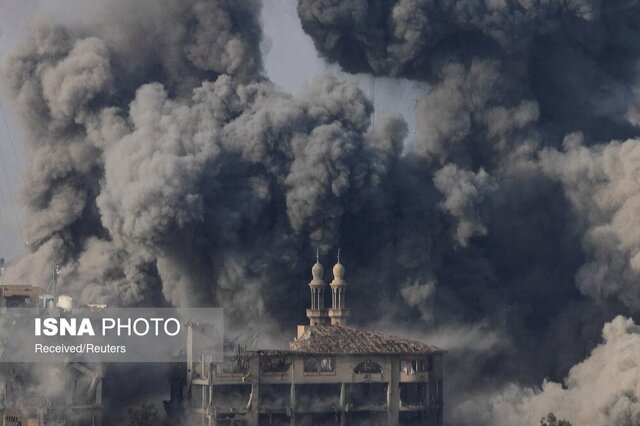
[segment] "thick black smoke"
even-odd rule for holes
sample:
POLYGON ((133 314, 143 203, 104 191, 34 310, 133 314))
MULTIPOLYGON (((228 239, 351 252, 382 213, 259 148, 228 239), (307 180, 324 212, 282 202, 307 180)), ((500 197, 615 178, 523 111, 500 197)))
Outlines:
MULTIPOLYGON (((466 0, 462 1, 448 0, 441 1, 429 0, 346 0, 298 0, 298 11, 304 30, 312 36, 317 49, 329 59, 338 62, 349 72, 369 72, 375 75, 410 76, 423 77, 443 60, 454 56, 466 57, 470 50, 480 54, 490 54, 496 50, 511 54, 527 46, 536 36, 550 33, 563 26, 565 21, 574 19, 588 21, 594 20, 601 11, 602 6, 599 0, 498 1, 466 0)), ((607 2, 622 5, 624 1, 607 2)))
MULTIPOLYGON (((328 267, 337 248, 342 248, 355 322, 414 333, 449 348, 448 403, 452 420, 473 423, 481 410, 500 409, 487 395, 516 398, 537 417, 540 407, 529 406, 523 389, 507 394, 505 384, 538 385, 544 376, 559 380, 596 345, 603 324, 617 313, 632 314, 638 309, 637 275, 640 239, 635 237, 636 141, 608 143, 610 139, 637 136, 635 67, 640 39, 633 21, 640 9, 635 2, 557 1, 299 1, 299 16, 321 53, 349 70, 427 80, 431 84, 417 108, 418 134, 405 146, 406 126, 400 117, 386 117, 371 128, 373 105, 354 83, 321 76, 297 97, 280 91, 261 74, 259 5, 252 1, 106 1, 81 22, 37 24, 5 64, 6 83, 29 131, 30 160, 24 191, 30 254, 8 272, 8 280, 44 282, 53 262, 62 264, 62 283, 79 300, 131 306, 167 304, 224 306, 230 328, 287 337, 294 324, 303 320, 310 266, 318 246, 328 267)), ((497 416, 486 422, 509 424, 508 417, 497 416)), ((622 319, 608 327, 622 329, 622 319)))
POLYGON ((231 323, 243 327, 258 326, 273 331, 302 314, 304 310, 282 310, 277 307, 302 305, 308 257, 317 246, 325 251, 336 248, 346 219, 362 217, 387 206, 388 179, 399 157, 407 127, 400 118, 387 117, 369 132, 372 105, 354 82, 340 83, 329 77, 320 78, 297 97, 282 92, 261 76, 256 4, 227 2, 190 2, 166 5, 166 11, 158 11, 156 2, 128 5, 115 0, 101 25, 38 25, 5 65, 9 89, 26 121, 38 124, 30 129, 32 153, 24 194, 28 215, 28 237, 32 253, 9 272, 15 281, 38 281, 53 262, 62 263, 62 282, 81 300, 124 305, 159 304, 225 306, 231 323))
MULTIPOLYGON (((465 324, 471 336, 488 323, 505 345, 493 346, 474 359, 458 349, 448 355, 460 374, 449 375, 450 419, 466 423, 512 424, 522 421, 534 425, 546 411, 559 411, 578 424, 636 424, 637 412, 614 373, 604 386, 614 400, 592 402, 575 392, 561 404, 552 404, 554 385, 546 386, 540 398, 525 398, 519 387, 496 392, 504 383, 537 385, 546 377, 559 380, 596 345, 601 326, 617 313, 632 315, 638 311, 638 281, 637 198, 636 148, 639 131, 637 63, 640 58, 639 5, 637 1, 472 1, 390 0, 367 1, 298 0, 298 11, 302 24, 321 54, 347 71, 420 79, 431 84, 417 107, 418 130, 403 161, 423 162, 425 180, 432 180, 443 199, 437 205, 449 218, 445 226, 454 243, 447 248, 438 241, 439 260, 430 259, 436 275, 408 285, 402 294, 413 302, 418 315, 426 321, 465 324)), ((567 385, 587 384, 572 370, 567 385)), ((435 338, 451 342, 434 331, 435 338)), ((606 346, 611 340, 605 327, 606 346)))
POLYGON ((148 82, 162 81, 165 89, 177 96, 191 96, 191 91, 205 80, 228 74, 240 83, 256 80, 260 73, 258 6, 254 1, 235 4, 224 2, 137 2, 135 6, 122 1, 112 1, 100 13, 101 18, 69 27, 44 22, 34 26, 27 40, 15 50, 5 65, 6 85, 13 96, 30 133, 31 160, 25 177, 24 200, 28 213, 26 234, 33 256, 29 256, 14 270, 21 279, 39 280, 53 262, 64 264, 69 285, 76 286, 81 300, 112 301, 127 304, 156 304, 160 301, 157 253, 122 237, 108 226, 96 201, 103 190, 107 153, 115 143, 134 130, 132 121, 127 117, 129 106, 140 86, 148 82))

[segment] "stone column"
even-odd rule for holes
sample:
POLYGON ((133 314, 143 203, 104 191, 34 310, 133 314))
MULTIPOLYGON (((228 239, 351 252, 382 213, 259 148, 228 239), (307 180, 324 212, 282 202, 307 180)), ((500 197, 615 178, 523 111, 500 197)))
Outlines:
POLYGON ((291 415, 291 426, 296 426, 296 401, 295 378, 294 370, 295 366, 295 359, 290 359, 291 363, 290 368, 290 403, 289 403, 291 415))
POLYGON ((345 426, 346 422, 346 414, 345 410, 346 406, 346 387, 345 383, 341 383, 340 404, 340 410, 341 408, 340 417, 340 424, 341 426, 345 426))
POLYGON ((390 426, 399 426, 400 395, 399 389, 400 377, 400 362, 399 358, 392 358, 390 361, 391 369, 387 392, 387 402, 388 424, 390 426))
POLYGON ((247 417, 247 426, 258 426, 259 422, 259 413, 258 409, 259 405, 259 385, 257 382, 252 384, 251 397, 250 396, 251 403, 247 417))

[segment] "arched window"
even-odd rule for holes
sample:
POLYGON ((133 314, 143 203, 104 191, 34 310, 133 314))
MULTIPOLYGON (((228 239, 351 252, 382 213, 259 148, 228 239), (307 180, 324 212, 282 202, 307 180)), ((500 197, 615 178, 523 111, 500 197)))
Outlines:
POLYGON ((374 361, 370 360, 365 360, 359 364, 354 368, 354 372, 359 374, 364 373, 370 374, 373 373, 382 373, 382 366, 374 361))

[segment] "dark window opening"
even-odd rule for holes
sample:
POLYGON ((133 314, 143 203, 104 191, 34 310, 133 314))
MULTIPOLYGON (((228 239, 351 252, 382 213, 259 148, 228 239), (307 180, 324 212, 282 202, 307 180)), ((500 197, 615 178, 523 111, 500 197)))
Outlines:
POLYGON ((427 383, 400 383, 400 395, 401 403, 403 407, 415 407, 422 406, 426 403, 427 393, 427 383))
POLYGON ((9 297, 5 297, 5 306, 8 307, 28 307, 32 306, 31 298, 28 296, 7 296, 9 297))
POLYGON ((442 401, 443 383, 442 379, 435 381, 430 381, 429 384, 430 385, 429 389, 431 401, 433 404, 437 404, 442 401))
POLYGON ((283 373, 288 371, 291 364, 289 360, 285 357, 281 356, 268 356, 260 359, 260 366, 262 371, 266 373, 283 373))
POLYGON ((359 407, 375 407, 377 408, 386 406, 387 398, 387 383, 360 383, 358 384, 348 384, 346 388, 347 394, 347 403, 351 406, 358 408, 359 407))
POLYGON ((340 408, 340 402, 341 384, 299 384, 295 385, 296 408, 302 411, 309 411, 316 412, 327 411, 332 412, 340 408))
POLYGON ((291 426, 291 418, 285 414, 279 413, 263 413, 259 415, 259 425, 272 426, 291 426))
POLYGON ((302 414, 296 414, 296 424, 306 426, 317 426, 340 425, 340 414, 337 410, 333 412, 326 413, 302 414))
POLYGON ((291 390, 291 386, 288 384, 261 384, 259 393, 260 399, 260 405, 261 407, 273 410, 284 410, 290 406, 291 390))
POLYGON ((399 416, 399 426, 413 426, 423 424, 427 421, 427 416, 426 412, 422 411, 417 411, 413 412, 401 412, 399 416))

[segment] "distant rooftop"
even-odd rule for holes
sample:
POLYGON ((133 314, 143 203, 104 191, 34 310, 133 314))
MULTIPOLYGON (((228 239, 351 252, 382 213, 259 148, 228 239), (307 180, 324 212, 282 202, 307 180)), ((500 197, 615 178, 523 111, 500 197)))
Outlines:
POLYGON ((344 354, 391 354, 414 353, 439 353, 444 351, 438 347, 409 339, 372 332, 341 325, 333 325, 323 324, 310 327, 297 339, 290 343, 290 351, 298 352, 344 354))

